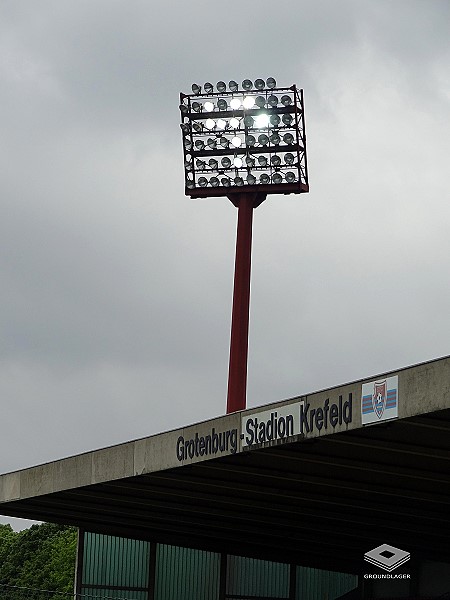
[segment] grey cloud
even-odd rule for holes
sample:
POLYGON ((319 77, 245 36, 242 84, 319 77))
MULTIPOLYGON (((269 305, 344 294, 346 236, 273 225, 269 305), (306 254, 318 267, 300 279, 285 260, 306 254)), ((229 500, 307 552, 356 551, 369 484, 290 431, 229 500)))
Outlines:
POLYGON ((0 213, 0 388, 3 422, 9 424, 0 445, 2 472, 166 429, 222 413, 225 409, 236 213, 228 199, 192 201, 184 197, 177 93, 188 90, 191 82, 274 75, 281 84, 297 83, 305 89, 311 194, 270 198, 255 212, 248 401, 253 406, 448 353, 448 267, 450 214, 448 204, 448 104, 443 73, 448 60, 447 39, 448 8, 445 2, 385 1, 247 2, 221 12, 205 1, 180 4, 112 1, 3 2, 0 11, 0 129, 0 213))

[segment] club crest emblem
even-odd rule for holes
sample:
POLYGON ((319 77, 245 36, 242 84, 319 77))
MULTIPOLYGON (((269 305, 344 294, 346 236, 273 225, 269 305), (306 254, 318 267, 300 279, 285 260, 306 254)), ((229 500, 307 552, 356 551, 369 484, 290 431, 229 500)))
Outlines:
POLYGON ((362 384, 361 403, 361 415, 362 425, 374 424, 383 421, 398 418, 398 376, 392 376, 362 384))
POLYGON ((380 420, 382 416, 386 407, 387 395, 387 384, 386 380, 378 382, 375 382, 372 397, 373 410, 380 420))

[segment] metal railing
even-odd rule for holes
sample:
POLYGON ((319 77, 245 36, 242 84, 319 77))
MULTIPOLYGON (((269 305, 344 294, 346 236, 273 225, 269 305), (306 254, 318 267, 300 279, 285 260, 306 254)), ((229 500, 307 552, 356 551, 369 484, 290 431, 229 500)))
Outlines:
POLYGON ((0 584, 0 600, 137 600, 132 598, 128 598, 124 599, 119 596, 107 596, 103 594, 96 595, 88 594, 79 594, 73 593, 23 587, 0 584))

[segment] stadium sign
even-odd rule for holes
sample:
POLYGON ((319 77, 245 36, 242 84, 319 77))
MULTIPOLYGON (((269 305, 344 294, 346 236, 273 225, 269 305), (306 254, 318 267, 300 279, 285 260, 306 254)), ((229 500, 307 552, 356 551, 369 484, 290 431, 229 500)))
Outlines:
POLYGON ((301 401, 296 403, 277 407, 273 409, 242 416, 241 427, 241 434, 242 446, 246 447, 285 439, 301 433, 300 424, 300 412, 305 402, 301 401))
POLYGON ((319 432, 323 429, 327 430, 331 426, 334 430, 337 426, 348 425, 352 422, 352 394, 350 393, 346 401, 343 400, 343 396, 339 394, 338 403, 330 403, 329 397, 324 401, 323 406, 315 408, 311 408, 309 403, 306 400, 300 410, 300 433, 305 434, 319 432))
POLYGON ((268 442, 283 440, 296 435, 306 436, 310 434, 319 434, 323 430, 334 429, 339 426, 351 424, 353 417, 353 407, 352 394, 350 393, 345 401, 340 394, 337 402, 330 402, 329 398, 325 399, 322 405, 312 407, 307 398, 299 402, 264 411, 242 416, 241 431, 242 446, 247 447, 268 442))

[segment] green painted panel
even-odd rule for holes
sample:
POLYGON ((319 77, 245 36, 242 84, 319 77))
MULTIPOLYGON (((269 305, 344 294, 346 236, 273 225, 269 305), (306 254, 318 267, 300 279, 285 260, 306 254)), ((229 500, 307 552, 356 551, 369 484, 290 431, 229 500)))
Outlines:
POLYGON ((220 563, 220 555, 215 553, 159 544, 157 550, 155 588, 155 600, 217 600, 219 591, 220 563))
POLYGON ((85 536, 83 562, 84 568, 82 585, 86 586, 95 585, 148 588, 149 561, 150 555, 150 546, 148 542, 85 532, 85 536))
POLYGON ((289 565, 283 563, 279 563, 235 556, 228 556, 227 581, 226 593, 230 595, 273 597, 278 598, 289 598, 289 565))
POLYGON ((335 600, 344 594, 354 589, 358 586, 358 576, 304 567, 297 567, 296 574, 296 600, 335 600))
MULTIPOLYGON (((131 600, 148 600, 147 595, 150 560, 150 543, 146 542, 90 533, 85 533, 83 561, 82 590, 85 594, 92 593, 93 597, 131 600)), ((220 566, 220 554, 179 547, 158 544, 156 549, 155 600, 217 600, 219 596, 220 566)), ((226 594, 243 598, 251 596, 285 599, 289 597, 289 565, 287 564, 236 556, 227 556, 226 594)), ((334 600, 357 587, 357 576, 303 567, 296 567, 296 600, 334 600)))

